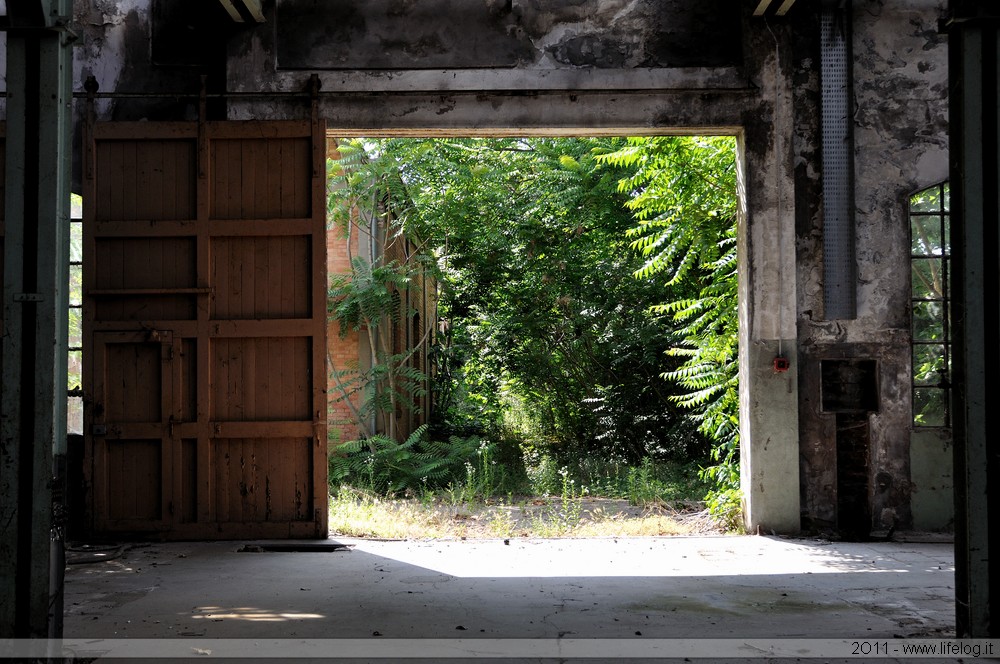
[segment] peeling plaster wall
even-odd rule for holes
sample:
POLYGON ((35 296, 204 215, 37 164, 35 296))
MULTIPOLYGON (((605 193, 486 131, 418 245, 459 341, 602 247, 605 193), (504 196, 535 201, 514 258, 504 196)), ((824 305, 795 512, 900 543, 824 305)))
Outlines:
MULTIPOLYGON (((201 74, 209 75, 209 91, 221 91, 224 84, 225 43, 229 27, 219 21, 226 14, 217 2, 206 3, 202 0, 157 0, 157 6, 171 8, 170 13, 190 32, 170 35, 179 47, 196 55, 180 67, 154 62, 154 5, 152 0, 89 0, 74 2, 74 26, 80 38, 74 49, 74 92, 82 94, 87 77, 93 76, 99 87, 98 93, 114 93, 157 95, 141 99, 95 99, 96 120, 193 120, 197 118, 201 74), (211 44, 220 50, 215 56, 203 44, 211 44)), ((78 97, 74 104, 74 150, 73 191, 80 191, 81 175, 81 138, 86 101, 78 97)), ((215 118, 221 117, 225 109, 216 101, 215 118)))
MULTIPOLYGON (((648 0, 565 0, 543 4, 535 0, 457 2, 444 0, 415 3, 402 0, 357 1, 323 5, 304 0, 280 0, 268 12, 268 24, 244 29, 230 41, 226 89, 246 94, 306 91, 310 74, 318 75, 322 90, 321 113, 331 125, 355 130, 502 127, 585 127, 622 126, 622 117, 643 118, 635 127, 700 125, 733 134, 753 88, 742 66, 741 13, 725 0, 652 2, 648 0), (578 103, 580 94, 589 94, 597 103, 578 103), (704 41, 705 33, 721 36, 719 40, 704 41)), ((290 102, 273 96, 230 103, 231 118, 300 116, 309 109, 304 101, 290 102)))
MULTIPOLYGON (((822 412, 819 363, 825 359, 878 359, 880 409, 870 415, 870 500, 874 529, 903 528, 929 523, 924 514, 911 511, 928 503, 912 502, 911 456, 925 474, 930 471, 918 448, 911 450, 910 345, 910 246, 907 204, 910 193, 947 178, 947 41, 936 29, 946 7, 943 1, 917 0, 906 3, 878 2, 856 3, 853 19, 856 244, 858 273, 858 314, 855 320, 824 320, 822 292, 822 219, 820 174, 813 170, 819 143, 815 117, 799 117, 797 178, 797 237, 802 398, 800 408, 804 524, 819 531, 836 527, 837 484, 835 415, 822 412)), ((920 480, 939 488, 950 474, 950 460, 936 451, 938 476, 920 480)), ((818 89, 804 66, 798 75, 810 90, 818 89)), ((952 500, 946 491, 935 492, 939 500, 952 500)), ((819 53, 802 51, 802 58, 813 60, 819 53)))
POLYGON ((85 78, 94 76, 101 92, 135 93, 152 95, 160 93, 165 96, 138 100, 122 99, 112 103, 104 98, 97 102, 98 120, 120 120, 195 119, 197 106, 190 96, 199 94, 201 74, 209 77, 210 91, 221 91, 224 81, 225 45, 232 27, 219 3, 200 0, 96 0, 74 3, 74 23, 81 37, 74 58, 75 90, 81 91, 85 78))
MULTIPOLYGON (((131 57, 126 47, 126 39, 135 44, 147 31, 142 28, 143 16, 148 17, 148 3, 143 0, 97 0, 87 3, 74 3, 75 11, 74 22, 82 32, 82 40, 74 51, 74 91, 82 90, 81 82, 94 75, 101 91, 112 91, 120 89, 121 78, 128 62, 141 63, 143 58, 131 57)), ((102 117, 109 111, 111 104, 110 100, 100 100, 97 104, 97 111, 102 117)))
POLYGON ((312 0, 276 0, 277 67, 291 69, 400 69, 512 67, 555 68, 565 66, 586 66, 612 69, 642 67, 708 66, 739 62, 739 15, 726 0, 707 0, 697 3, 656 0, 576 0, 558 3, 535 0, 346 0, 336 3, 317 3, 312 0), (707 43, 699 36, 708 29, 717 37, 707 43))

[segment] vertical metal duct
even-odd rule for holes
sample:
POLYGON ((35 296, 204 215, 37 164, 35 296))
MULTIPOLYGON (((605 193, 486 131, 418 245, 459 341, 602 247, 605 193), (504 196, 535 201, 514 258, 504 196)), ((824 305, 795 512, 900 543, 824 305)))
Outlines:
POLYGON ((821 111, 823 187, 824 204, 823 241, 825 319, 850 319, 856 317, 856 260, 854 222, 853 163, 853 134, 851 124, 852 75, 851 40, 851 6, 849 0, 836 3, 825 2, 821 14, 821 111))

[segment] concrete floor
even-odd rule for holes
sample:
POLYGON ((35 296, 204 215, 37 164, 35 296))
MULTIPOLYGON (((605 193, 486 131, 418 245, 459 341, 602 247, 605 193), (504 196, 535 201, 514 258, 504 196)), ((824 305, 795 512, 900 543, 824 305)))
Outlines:
MULTIPOLYGON (((698 639, 701 645, 720 639, 880 639, 953 636, 954 624, 953 546, 949 543, 831 543, 820 540, 722 536, 629 539, 440 541, 372 541, 337 538, 350 548, 334 552, 263 552, 246 542, 141 544, 125 549, 117 558, 76 552, 66 574, 65 635, 67 639, 140 639, 185 638, 196 655, 212 651, 197 644, 211 639, 256 639, 258 656, 268 654, 265 639, 364 639, 343 643, 363 650, 366 644, 399 644, 409 656, 417 645, 396 639, 486 639, 565 639, 612 639, 624 644, 664 639, 698 639)), ((215 656, 225 656, 219 642, 214 642, 215 656)), ((558 661, 574 660, 567 649, 558 661)), ((304 547, 327 543, 303 542, 304 547)))

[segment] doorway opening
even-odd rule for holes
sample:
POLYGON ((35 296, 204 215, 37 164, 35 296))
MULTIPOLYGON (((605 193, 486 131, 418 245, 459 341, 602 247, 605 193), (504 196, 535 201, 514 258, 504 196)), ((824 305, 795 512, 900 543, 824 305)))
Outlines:
MULTIPOLYGON (((618 508, 705 513, 728 529, 739 525, 737 247, 736 140, 730 137, 652 136, 541 136, 340 138, 328 132, 328 265, 331 276, 329 332, 331 491, 346 496, 344 524, 358 517, 358 500, 377 504, 384 495, 408 496, 416 503, 447 502, 461 532, 515 535, 542 512, 557 517, 557 530, 570 532, 584 511, 616 519, 618 508), (464 507, 477 500, 486 510, 464 507)), ((397 510, 387 519, 397 528, 402 516, 397 510)), ((646 534, 664 534, 661 520, 646 534)))

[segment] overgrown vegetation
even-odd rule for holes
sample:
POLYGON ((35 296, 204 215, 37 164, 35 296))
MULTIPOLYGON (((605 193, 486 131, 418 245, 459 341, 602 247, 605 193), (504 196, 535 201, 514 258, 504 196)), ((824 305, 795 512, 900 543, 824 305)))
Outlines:
POLYGON ((626 205, 635 212, 639 224, 628 231, 635 239, 633 246, 647 259, 635 276, 664 275, 667 287, 685 283, 694 285, 692 296, 673 299, 654 306, 653 311, 669 316, 681 341, 670 349, 669 355, 686 358, 681 366, 663 375, 686 389, 685 393, 673 399, 681 406, 692 411, 701 431, 713 444, 710 454, 713 464, 706 466, 703 475, 715 484, 706 498, 712 511, 731 528, 738 528, 741 510, 739 488, 738 360, 736 178, 733 141, 723 138, 653 137, 628 140, 628 147, 601 157, 604 161, 635 170, 635 175, 620 182, 620 189, 635 192, 626 205))
POLYGON ((331 528, 347 536, 400 539, 445 537, 460 538, 570 537, 610 536, 614 537, 674 535, 713 531, 712 524, 703 519, 664 510, 640 509, 627 512, 611 501, 594 501, 585 503, 578 500, 563 501, 559 499, 523 501, 498 500, 491 503, 455 503, 439 500, 389 498, 355 489, 344 489, 334 499, 331 506, 331 528))
POLYGON ((330 210, 347 228, 358 215, 379 219, 386 237, 408 237, 416 248, 406 261, 364 260, 333 282, 331 314, 346 329, 372 331, 412 312, 400 309, 398 295, 421 278, 438 282, 440 326, 423 321, 433 345, 435 419, 400 441, 386 423, 419 393, 422 375, 406 365, 406 352, 387 346, 368 371, 345 369, 335 376, 346 400, 354 395, 361 439, 342 443, 331 456, 331 486, 337 491, 345 481, 368 496, 403 495, 419 500, 492 501, 526 495, 557 497, 568 517, 585 495, 612 496, 645 506, 705 496, 716 515, 734 524, 738 515, 738 466, 735 182, 734 145, 730 139, 650 138, 343 141, 330 210))
POLYGON ((418 325, 420 311, 411 305, 411 291, 422 292, 438 273, 432 256, 424 249, 407 221, 414 208, 397 171, 378 158, 370 160, 361 145, 344 144, 339 162, 328 162, 328 223, 342 238, 350 268, 349 272, 331 275, 328 302, 329 315, 338 323, 341 337, 354 330, 363 337, 369 355, 367 367, 358 362, 342 367, 328 356, 330 374, 340 401, 350 410, 359 435, 374 448, 379 446, 378 435, 392 442, 410 434, 406 415, 427 391, 428 376, 415 360, 433 340, 434 320, 426 317, 418 325), (399 343, 400 330, 413 335, 408 343, 399 343))

